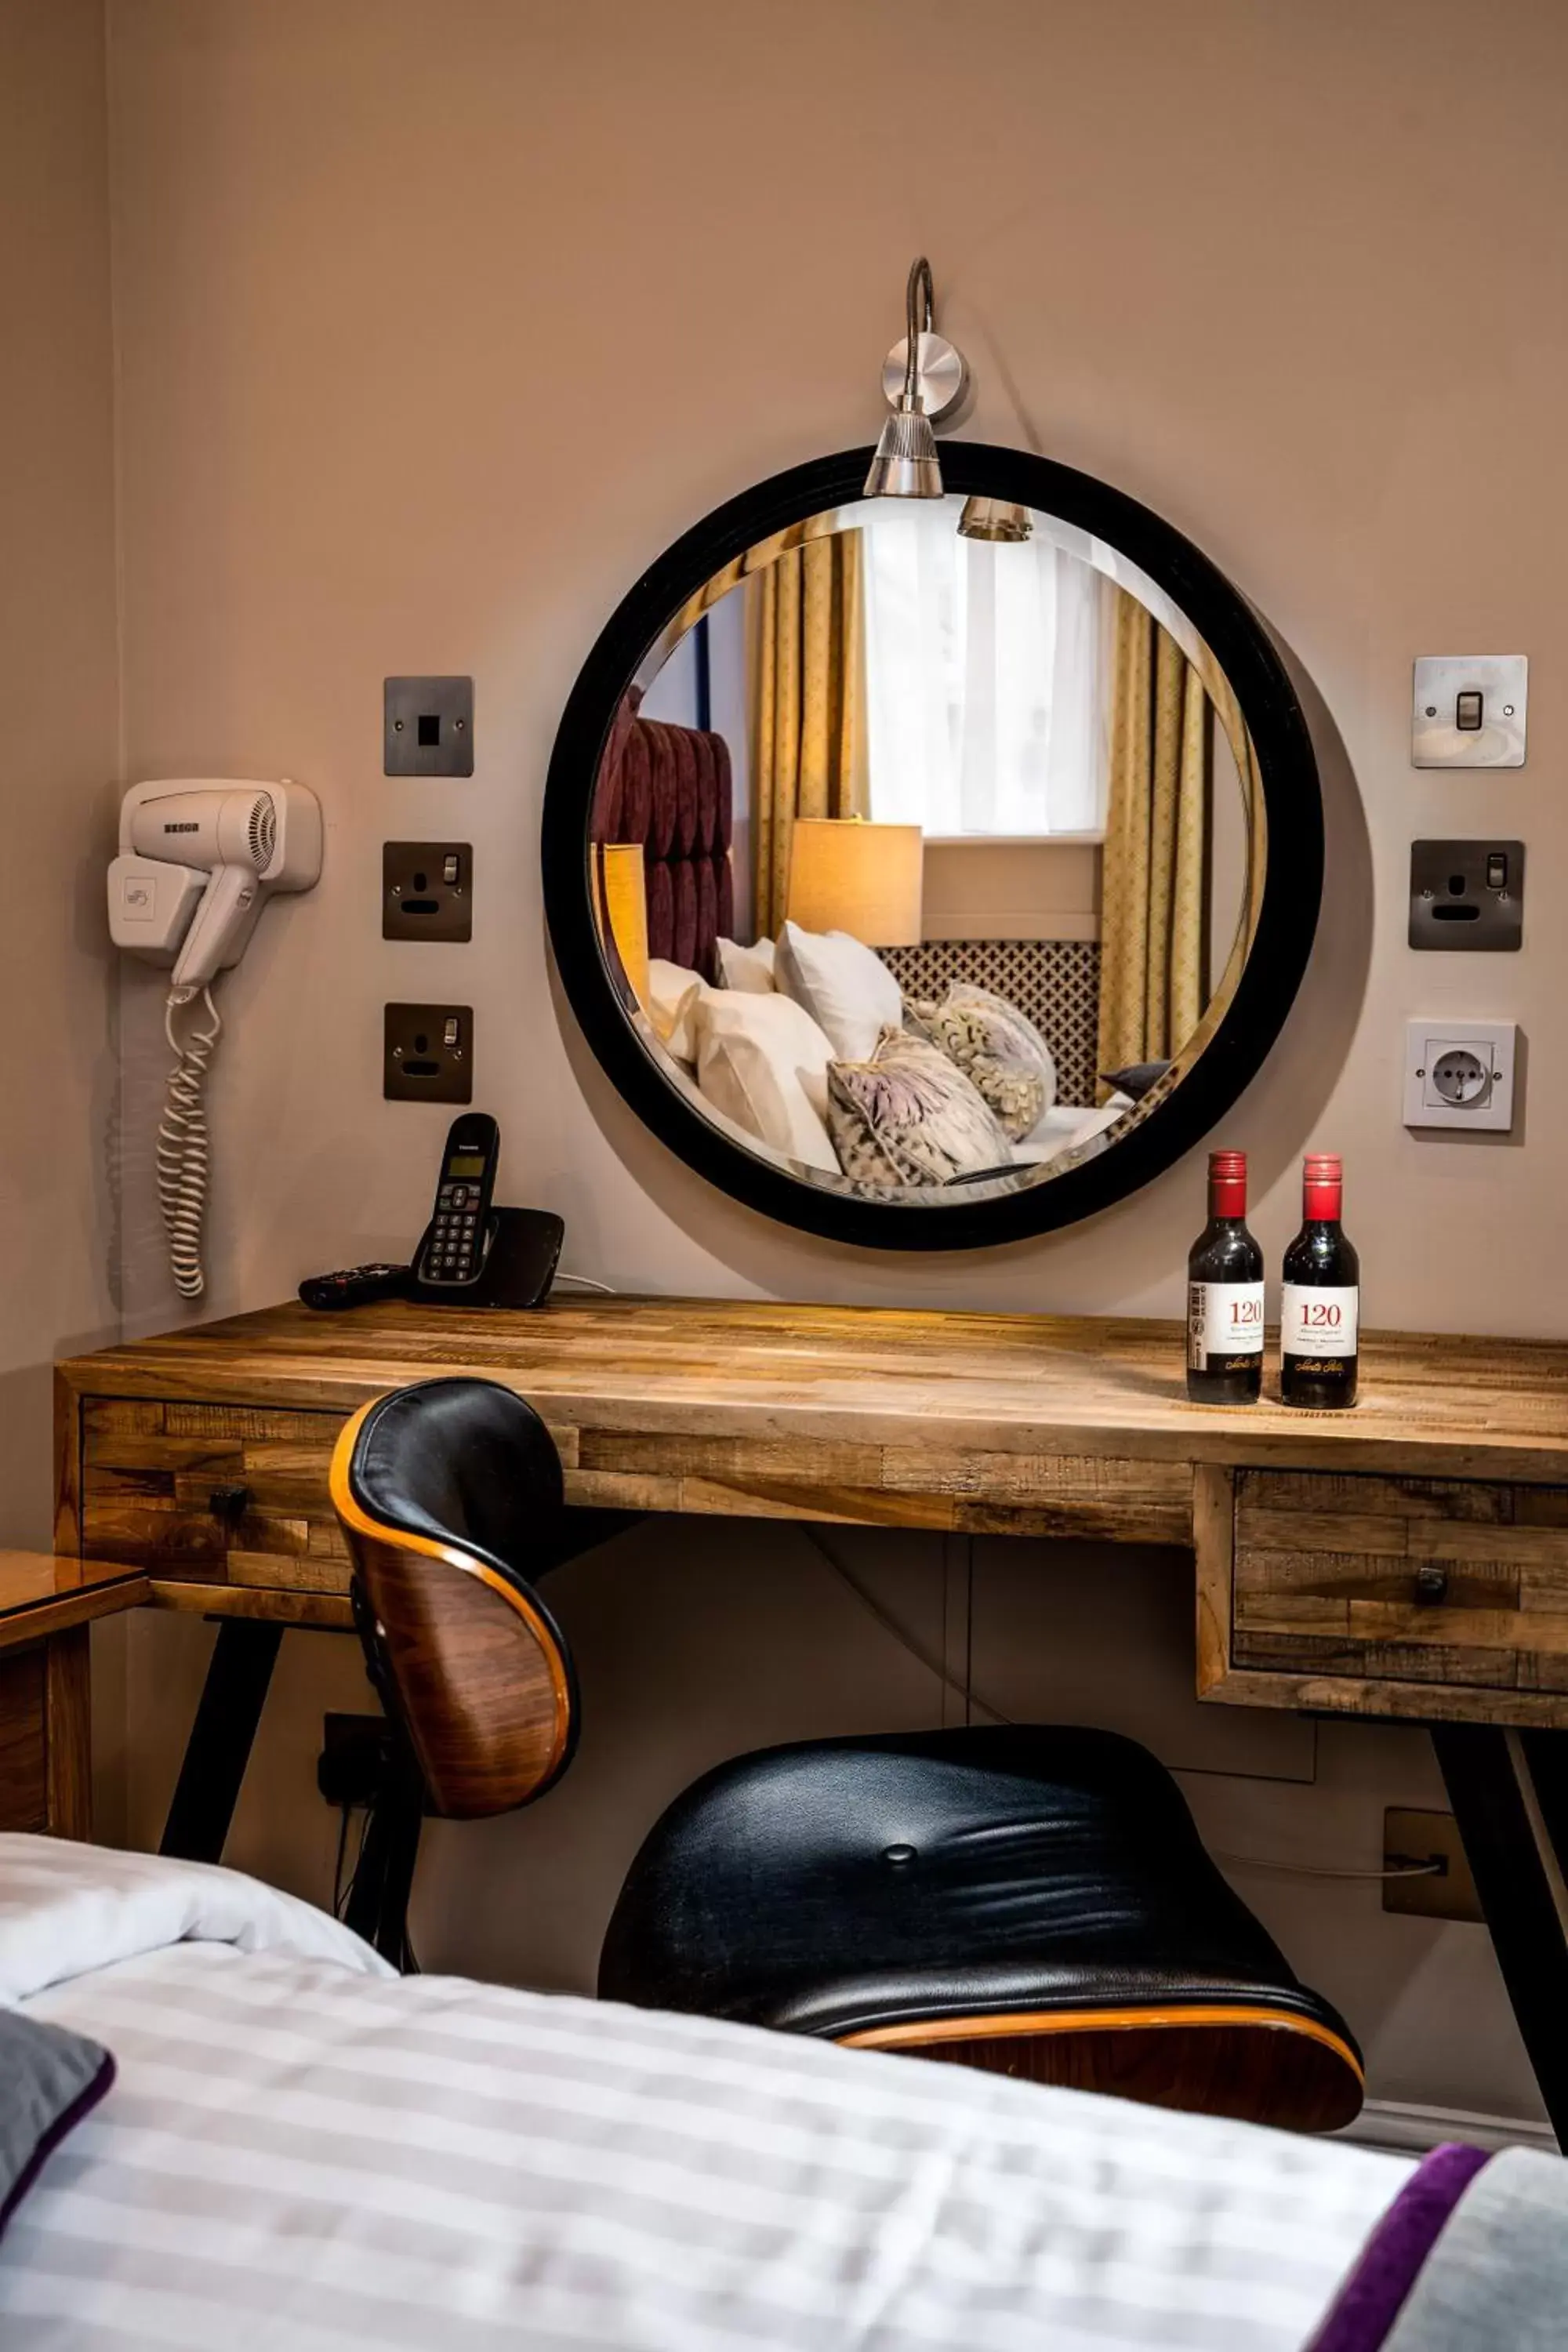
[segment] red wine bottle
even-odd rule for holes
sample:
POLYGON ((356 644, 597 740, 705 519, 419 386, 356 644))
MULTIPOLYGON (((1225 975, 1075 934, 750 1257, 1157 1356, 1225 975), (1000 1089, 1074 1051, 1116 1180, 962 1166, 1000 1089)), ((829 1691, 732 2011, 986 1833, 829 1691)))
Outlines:
POLYGON ((1208 1161, 1209 1222, 1190 1252, 1188 1265, 1187 1395, 1194 1403, 1252 1403, 1260 1395, 1264 1345, 1264 1263, 1261 1250, 1246 1225, 1247 1160, 1244 1152, 1216 1151, 1208 1161))
POLYGON ((1319 1410, 1344 1409, 1354 1403, 1357 1391, 1359 1331, 1359 1259, 1342 1225, 1342 1174, 1341 1159, 1337 1155, 1308 1154, 1304 1161, 1303 1224, 1284 1255, 1281 1321, 1281 1395, 1287 1404, 1319 1410))

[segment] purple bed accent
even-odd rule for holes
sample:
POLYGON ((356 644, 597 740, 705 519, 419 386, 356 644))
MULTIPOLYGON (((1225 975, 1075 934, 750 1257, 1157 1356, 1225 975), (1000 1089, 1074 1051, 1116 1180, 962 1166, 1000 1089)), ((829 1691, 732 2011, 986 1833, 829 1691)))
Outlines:
POLYGON ((590 824, 591 843, 640 843, 645 859, 649 955, 695 970, 710 982, 717 981, 716 940, 728 934, 733 920, 733 891, 729 853, 732 826, 732 771, 728 745, 720 734, 640 718, 637 689, 629 690, 617 713, 596 782, 590 824))
POLYGON ((1487 2151, 1458 2144, 1445 2144, 1431 2152, 1406 2182, 1374 2231, 1309 2347, 1309 2352, 1379 2352, 1435 2245, 1466 2190, 1489 2159, 1487 2151))

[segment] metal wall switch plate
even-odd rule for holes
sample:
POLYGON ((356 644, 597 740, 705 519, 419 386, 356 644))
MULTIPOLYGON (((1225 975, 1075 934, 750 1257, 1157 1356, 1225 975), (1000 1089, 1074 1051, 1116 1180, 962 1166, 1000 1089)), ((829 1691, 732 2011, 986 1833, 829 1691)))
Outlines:
POLYGON ((1525 850, 1522 842, 1512 840, 1418 840, 1412 844, 1408 943, 1414 950, 1514 951, 1521 946, 1525 850))
POLYGON ((388 939, 468 942, 472 937, 472 848, 468 843, 386 842, 383 853, 383 937, 388 939))
POLYGON ((1523 656, 1420 657, 1415 663, 1411 761, 1415 767, 1515 768, 1525 764, 1529 659, 1523 656))
POLYGON ((474 700, 471 677, 391 677, 384 680, 384 772, 390 776, 471 776, 474 769, 474 700))
POLYGON ((458 1104, 470 1103, 473 1090, 473 1013, 467 1005, 387 1003, 384 1008, 384 1097, 390 1100, 422 1100, 458 1104))

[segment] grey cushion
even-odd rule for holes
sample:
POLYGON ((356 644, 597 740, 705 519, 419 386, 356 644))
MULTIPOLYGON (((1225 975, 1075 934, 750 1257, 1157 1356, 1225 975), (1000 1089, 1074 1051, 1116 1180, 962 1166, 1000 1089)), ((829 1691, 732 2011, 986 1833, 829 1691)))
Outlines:
POLYGON ((114 2077, 114 2062, 107 2051, 85 2038, 10 2011, 0 2011, 0 2231, 4 2228, 50 2153, 108 2090, 114 2077))

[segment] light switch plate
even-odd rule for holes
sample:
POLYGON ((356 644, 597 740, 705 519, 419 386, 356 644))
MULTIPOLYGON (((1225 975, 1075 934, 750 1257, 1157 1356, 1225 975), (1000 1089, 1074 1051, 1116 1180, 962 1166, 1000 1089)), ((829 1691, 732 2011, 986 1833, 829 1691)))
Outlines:
POLYGON ((1473 1022, 1449 1014, 1406 1022, 1404 1124, 1412 1129, 1470 1129, 1506 1132, 1513 1123, 1518 1027, 1512 1022, 1473 1022))
POLYGON ((1419 657, 1415 664, 1411 761, 1418 768, 1519 768, 1525 763, 1529 658, 1520 656, 1419 657))
POLYGON ((471 677, 387 677, 384 681, 384 772, 390 776, 470 776, 474 770, 474 695, 471 677))

